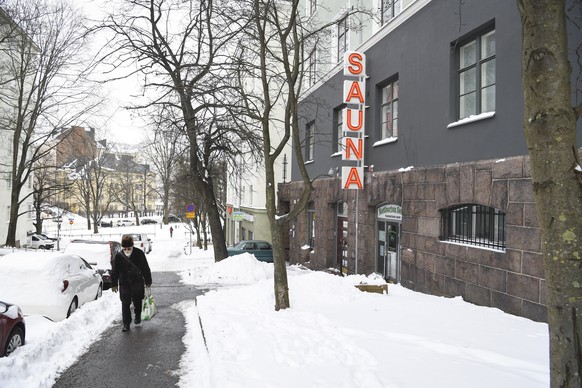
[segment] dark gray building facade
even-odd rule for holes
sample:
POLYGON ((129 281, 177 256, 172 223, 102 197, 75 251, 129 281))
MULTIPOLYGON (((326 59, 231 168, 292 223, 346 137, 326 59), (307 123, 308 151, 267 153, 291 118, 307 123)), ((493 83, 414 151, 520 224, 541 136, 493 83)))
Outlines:
MULTIPOLYGON (((332 268, 345 274, 376 272, 409 288, 434 295, 461 296, 468 301, 540 321, 546 321, 544 273, 523 125, 523 101, 521 75, 521 23, 515 0, 466 0, 462 1, 414 1, 415 11, 404 9, 359 47, 349 48, 366 54, 365 165, 364 189, 358 190, 342 189, 339 171, 351 162, 342 160, 342 92, 344 77, 341 64, 312 88, 300 107, 306 165, 316 187, 307 210, 289 225, 289 261, 322 270, 332 268)), ((577 58, 582 33, 570 22, 569 41, 571 51, 573 105, 582 100, 581 69, 577 58)), ((296 162, 292 168, 292 182, 279 185, 279 204, 281 214, 294 205, 302 188, 296 162)), ((582 124, 578 121, 578 139, 582 134, 582 124)))

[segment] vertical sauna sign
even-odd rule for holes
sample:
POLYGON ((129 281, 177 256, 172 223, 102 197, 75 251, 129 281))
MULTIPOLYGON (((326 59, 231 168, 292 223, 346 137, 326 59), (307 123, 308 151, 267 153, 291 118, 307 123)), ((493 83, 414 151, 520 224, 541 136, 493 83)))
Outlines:
POLYGON ((342 112, 343 118, 342 130, 343 134, 342 139, 342 150, 343 148, 342 160, 355 162, 355 165, 346 166, 342 166, 342 188, 347 189, 363 189, 364 167, 364 145, 365 123, 365 86, 366 80, 365 55, 361 53, 353 51, 349 51, 344 54, 344 76, 345 78, 343 88, 343 101, 346 105, 342 112))

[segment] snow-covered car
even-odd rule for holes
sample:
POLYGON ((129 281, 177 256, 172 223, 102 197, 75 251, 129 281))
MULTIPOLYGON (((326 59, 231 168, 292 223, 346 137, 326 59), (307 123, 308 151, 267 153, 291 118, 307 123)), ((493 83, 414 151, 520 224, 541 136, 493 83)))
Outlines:
POLYGON ((124 234, 122 235, 122 239, 127 236, 131 236, 133 240, 134 244, 134 246, 139 248, 141 249, 146 253, 150 253, 152 250, 152 243, 151 241, 145 233, 130 233, 128 234, 124 234))
POLYGON ((22 312, 18 306, 0 301, 0 357, 8 356, 20 346, 24 345, 25 341, 25 325, 22 312))
POLYGON ((0 260, 0 294, 4 302, 19 305, 24 315, 40 315, 55 321, 63 320, 69 317, 76 309, 84 304, 100 297, 102 293, 102 279, 98 272, 88 263, 79 256, 57 252, 44 253, 27 251, 29 252, 17 252, 4 256, 0 260))
POLYGON ((135 224, 135 222, 131 220, 127 219, 118 219, 116 222, 116 226, 120 227, 121 225, 122 227, 129 226, 134 226, 135 224))
POLYGON ((35 249, 53 249, 54 247, 54 241, 52 240, 46 239, 43 235, 33 234, 29 236, 29 247, 35 249))
POLYGON ((122 250, 120 243, 116 241, 108 241, 92 240, 74 239, 65 248, 64 253, 78 255, 89 263, 92 267, 97 269, 102 278, 103 284, 103 290, 108 290, 111 286, 111 277, 110 273, 112 260, 118 252, 122 250))

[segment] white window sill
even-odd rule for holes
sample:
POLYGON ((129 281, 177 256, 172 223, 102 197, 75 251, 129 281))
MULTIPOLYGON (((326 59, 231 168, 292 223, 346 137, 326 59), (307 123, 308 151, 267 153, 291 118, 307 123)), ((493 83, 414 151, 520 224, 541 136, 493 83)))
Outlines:
POLYGON ((482 113, 478 115, 472 115, 468 117, 452 123, 448 124, 447 127, 448 129, 474 122, 494 117, 495 113, 495 111, 491 112, 488 112, 482 113))
POLYGON ((386 144, 388 144, 396 142, 398 138, 396 137, 390 137, 381 140, 374 143, 373 146, 374 147, 386 144))

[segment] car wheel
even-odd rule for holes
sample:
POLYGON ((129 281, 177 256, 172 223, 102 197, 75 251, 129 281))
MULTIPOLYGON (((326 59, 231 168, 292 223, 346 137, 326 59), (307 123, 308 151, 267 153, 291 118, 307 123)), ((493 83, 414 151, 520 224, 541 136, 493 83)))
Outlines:
POLYGON ((77 309, 78 305, 77 297, 75 296, 72 301, 69 307, 67 314, 67 318, 69 318, 72 313, 77 309))
POLYGON ((20 346, 24 345, 24 333, 21 327, 15 327, 9 335, 5 351, 4 356, 8 356, 20 346))
POLYGON ((100 284, 98 288, 97 293, 95 299, 95 300, 99 299, 102 295, 102 285, 100 284))

